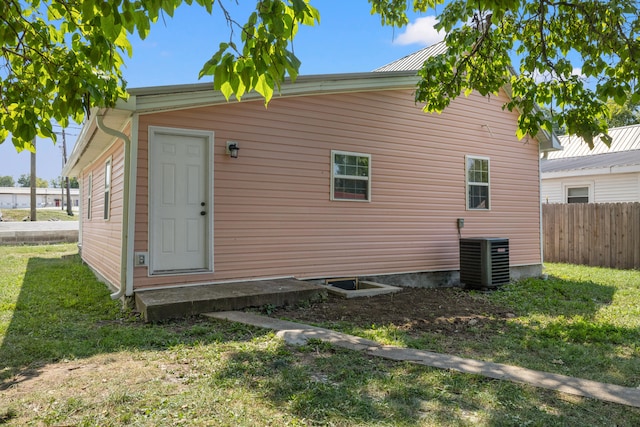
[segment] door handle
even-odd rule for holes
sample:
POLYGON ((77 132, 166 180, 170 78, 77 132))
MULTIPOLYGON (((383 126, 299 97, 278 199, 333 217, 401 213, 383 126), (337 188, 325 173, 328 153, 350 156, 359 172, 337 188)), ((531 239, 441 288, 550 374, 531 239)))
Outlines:
POLYGON ((201 211, 200 213, 202 216, 206 215, 206 212, 205 211, 201 211))
POLYGON ((201 206, 204 207, 205 206, 205 202, 201 202, 201 206))

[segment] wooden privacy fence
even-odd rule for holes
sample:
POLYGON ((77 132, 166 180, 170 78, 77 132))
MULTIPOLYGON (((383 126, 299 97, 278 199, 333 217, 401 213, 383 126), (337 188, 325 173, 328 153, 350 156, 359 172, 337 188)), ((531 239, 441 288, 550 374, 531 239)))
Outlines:
POLYGON ((625 269, 640 269, 640 203, 577 204, 543 204, 544 261, 557 262, 625 269))

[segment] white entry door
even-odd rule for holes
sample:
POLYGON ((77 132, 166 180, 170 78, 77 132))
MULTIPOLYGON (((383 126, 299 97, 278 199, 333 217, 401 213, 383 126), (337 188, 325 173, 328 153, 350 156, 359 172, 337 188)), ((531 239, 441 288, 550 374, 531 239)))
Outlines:
POLYGON ((214 135, 210 132, 204 132, 150 127, 149 134, 150 228, 150 268, 152 274, 166 274, 212 270, 213 262, 212 251, 213 201, 211 189, 212 165, 210 161, 214 135))

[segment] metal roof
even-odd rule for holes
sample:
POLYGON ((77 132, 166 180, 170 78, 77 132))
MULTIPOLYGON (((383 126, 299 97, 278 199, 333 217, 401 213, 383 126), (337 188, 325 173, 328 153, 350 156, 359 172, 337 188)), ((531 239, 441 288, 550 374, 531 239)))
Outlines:
POLYGON ((640 124, 616 128, 611 128, 608 133, 612 138, 611 146, 607 147, 599 138, 594 139, 594 147, 591 151, 582 138, 575 136, 557 136, 564 149, 559 151, 551 152, 548 155, 548 160, 588 156, 610 153, 625 152, 635 150, 640 150, 640 124))
POLYGON ((446 52, 446 45, 444 41, 432 45, 424 48, 418 51, 383 66, 372 71, 377 72, 404 71, 416 71, 422 68, 423 65, 427 58, 442 54, 446 52))
POLYGON ((548 173, 564 171, 571 171, 593 169, 601 169, 606 168, 610 170, 622 168, 626 166, 631 166, 640 165, 640 149, 636 150, 622 151, 589 155, 576 157, 541 160, 541 173, 548 173))

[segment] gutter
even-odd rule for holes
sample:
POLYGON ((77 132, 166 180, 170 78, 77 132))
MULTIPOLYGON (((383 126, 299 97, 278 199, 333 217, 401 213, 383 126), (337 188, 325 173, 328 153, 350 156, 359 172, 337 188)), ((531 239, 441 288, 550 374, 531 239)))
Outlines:
POLYGON ((131 139, 125 134, 117 130, 107 127, 104 123, 104 114, 96 115, 98 128, 107 134, 123 140, 124 144, 123 201, 123 219, 121 239, 121 265, 120 286, 119 290, 109 296, 114 300, 133 295, 133 286, 132 281, 128 280, 128 262, 129 232, 130 220, 129 222, 130 189, 129 180, 127 179, 130 175, 131 149, 131 139))

